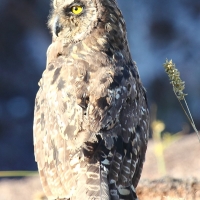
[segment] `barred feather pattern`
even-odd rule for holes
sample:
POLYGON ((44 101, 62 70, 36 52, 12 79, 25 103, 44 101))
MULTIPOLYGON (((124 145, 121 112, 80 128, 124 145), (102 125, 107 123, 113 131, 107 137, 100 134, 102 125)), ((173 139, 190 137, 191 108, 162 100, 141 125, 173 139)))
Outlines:
POLYGON ((53 40, 47 51, 47 63, 46 68, 39 83, 40 88, 36 96, 34 118, 34 150, 43 189, 49 200, 81 200, 136 200, 137 196, 135 190, 141 175, 149 134, 149 114, 145 90, 139 76, 136 64, 131 57, 127 42, 125 22, 115 0, 53 0, 52 9, 48 24, 52 34, 53 40), (81 14, 76 15, 72 13, 72 6, 78 6, 82 8, 81 14))

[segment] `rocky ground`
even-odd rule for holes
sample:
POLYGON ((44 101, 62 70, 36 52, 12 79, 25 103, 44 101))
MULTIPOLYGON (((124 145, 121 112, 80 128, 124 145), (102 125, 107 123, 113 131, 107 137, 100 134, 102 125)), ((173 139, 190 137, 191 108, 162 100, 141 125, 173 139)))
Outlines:
MULTIPOLYGON (((141 200, 200 200, 200 158, 199 154, 200 150, 200 144, 198 141, 197 136, 193 134, 194 135, 183 136, 179 139, 171 144, 164 151, 164 157, 165 164, 163 168, 163 163, 159 164, 160 160, 162 161, 162 155, 161 158, 156 158, 154 151, 156 147, 156 143, 154 141, 150 141, 149 144, 146 159, 143 172, 140 183, 137 188, 137 192, 140 199, 141 200)), ((2 179, 0 182, 0 200, 39 200, 44 199, 42 190, 38 175, 36 177, 17 179, 2 179)))

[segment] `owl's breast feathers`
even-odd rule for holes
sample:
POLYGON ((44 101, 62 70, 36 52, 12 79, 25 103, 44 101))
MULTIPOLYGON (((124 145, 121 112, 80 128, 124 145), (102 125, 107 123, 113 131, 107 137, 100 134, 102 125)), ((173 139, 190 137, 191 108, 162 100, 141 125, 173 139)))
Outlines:
MULTIPOLYGON (((149 116, 145 94, 145 92, 141 84, 135 64, 130 60, 125 59, 123 52, 117 51, 111 56, 106 55, 106 52, 100 52, 84 51, 88 48, 83 41, 69 49, 65 48, 57 50, 58 57, 52 58, 48 55, 49 61, 46 70, 43 75, 41 88, 38 97, 41 102, 40 106, 44 108, 43 112, 39 111, 41 113, 40 124, 41 128, 47 129, 44 134, 36 137, 35 146, 44 145, 36 150, 36 158, 38 161, 42 173, 56 174, 55 170, 68 180, 70 179, 69 183, 64 185, 69 196, 73 194, 72 188, 69 192, 70 185, 77 186, 76 179, 86 179, 93 184, 95 183, 94 179, 80 175, 79 171, 83 164, 83 174, 91 168, 91 173, 98 172, 95 166, 97 162, 101 162, 101 169, 102 173, 101 180, 107 187, 100 188, 95 190, 100 191, 104 191, 105 196, 111 196, 111 199, 116 197, 133 199, 135 194, 134 190, 139 180, 145 155, 148 137, 149 125, 149 116), (92 163, 93 167, 85 168, 87 164, 92 163), (38 158, 37 151, 40 151, 38 155, 40 156, 44 155, 44 158, 38 158), (37 144, 40 136, 44 138, 37 144), (49 141, 46 145, 44 140, 49 141), (62 53, 68 50, 66 54, 62 53)), ((54 175, 45 180, 46 183, 58 176, 54 175)), ((50 191, 54 187, 52 183, 46 190, 50 191)), ((92 191, 91 195, 97 195, 91 188, 87 191, 92 191)), ((59 181, 62 186, 63 184, 64 179, 59 181)), ((56 43, 54 48, 59 48, 56 43)), ((51 54, 52 48, 48 54, 51 54)))

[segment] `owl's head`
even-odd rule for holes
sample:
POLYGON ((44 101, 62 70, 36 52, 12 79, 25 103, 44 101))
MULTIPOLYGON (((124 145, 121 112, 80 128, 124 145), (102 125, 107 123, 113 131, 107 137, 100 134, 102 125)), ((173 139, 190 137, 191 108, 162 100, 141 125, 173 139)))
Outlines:
POLYGON ((48 25, 52 32, 54 40, 55 39, 60 36, 65 39, 67 43, 76 42, 83 40, 87 35, 91 34, 92 31, 99 28, 99 24, 103 25, 110 31, 115 25, 115 29, 119 29, 116 31, 120 31, 120 27, 116 27, 119 22, 119 18, 121 14, 116 4, 116 0, 53 0, 52 5, 52 11, 49 20, 48 25), (113 27, 112 25, 113 22, 113 27))
POLYGON ((52 32, 54 38, 58 37, 60 35, 66 39, 70 39, 70 42, 74 41, 78 41, 80 40, 92 30, 97 24, 99 13, 98 5, 96 4, 96 0, 53 0, 52 7, 53 7, 48 24, 48 25, 52 32))

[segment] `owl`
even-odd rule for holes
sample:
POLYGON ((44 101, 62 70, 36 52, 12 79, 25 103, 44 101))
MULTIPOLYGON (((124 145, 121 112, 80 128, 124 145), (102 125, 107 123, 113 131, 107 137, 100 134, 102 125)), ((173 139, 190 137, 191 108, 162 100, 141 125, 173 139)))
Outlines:
POLYGON ((127 40, 125 22, 115 0, 53 0, 51 13, 49 18, 48 25, 52 34, 52 42, 47 51, 47 63, 46 68, 39 83, 40 87, 36 97, 34 117, 34 150, 43 189, 48 199, 53 200, 57 199, 84 200, 137 200, 135 189, 141 176, 149 134, 149 114, 145 90, 139 76, 136 64, 131 57, 127 40))

